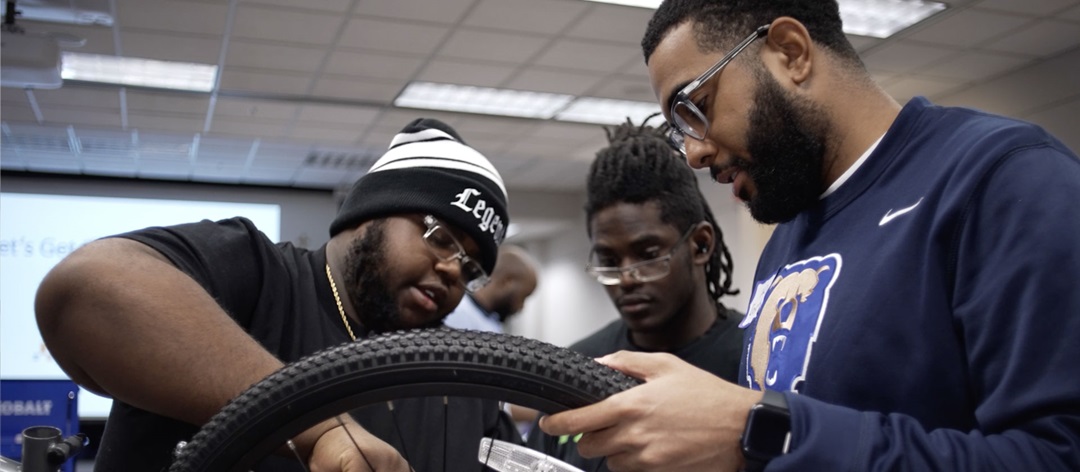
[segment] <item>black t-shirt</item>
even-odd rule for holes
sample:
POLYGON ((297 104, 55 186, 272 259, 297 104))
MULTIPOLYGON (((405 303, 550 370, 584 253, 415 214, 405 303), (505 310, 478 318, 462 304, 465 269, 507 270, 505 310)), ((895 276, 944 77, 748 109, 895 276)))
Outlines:
MULTIPOLYGON (((271 241, 246 218, 234 218, 215 222, 208 221, 162 228, 150 228, 117 236, 138 241, 157 250, 206 289, 230 316, 266 349, 288 364, 314 352, 351 341, 338 313, 325 271, 325 246, 313 251, 271 241)), ((375 405, 353 413, 367 430, 401 450, 415 470, 483 471, 477 457, 480 438, 484 435, 519 442, 513 424, 494 401, 469 398, 452 398, 448 409, 441 398, 395 399, 393 415, 386 405, 375 405), (445 438, 450 438, 443 456, 445 438)), ((168 467, 177 442, 189 440, 199 428, 115 400, 95 462, 95 471, 157 471, 168 467)), ((270 459, 257 470, 303 470, 294 462, 270 459)))
MULTIPOLYGON (((736 384, 743 337, 743 331, 737 327, 743 316, 739 311, 728 309, 726 318, 718 318, 703 335, 680 347, 669 352, 686 362, 736 384)), ((603 458, 585 459, 577 452, 576 438, 547 436, 534 425, 530 432, 527 442, 529 446, 577 467, 587 472, 608 471, 603 458)), ((622 350, 647 352, 631 342, 629 330, 621 320, 615 320, 598 331, 569 347, 591 357, 598 357, 622 350)))

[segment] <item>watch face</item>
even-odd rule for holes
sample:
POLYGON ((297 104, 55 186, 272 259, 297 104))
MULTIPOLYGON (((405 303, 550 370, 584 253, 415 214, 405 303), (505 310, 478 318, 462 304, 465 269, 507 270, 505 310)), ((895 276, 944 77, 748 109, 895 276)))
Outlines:
POLYGON ((790 432, 790 418, 786 411, 763 405, 759 405, 751 411, 752 418, 747 424, 743 439, 743 448, 745 453, 764 458, 771 458, 785 453, 787 438, 790 432))

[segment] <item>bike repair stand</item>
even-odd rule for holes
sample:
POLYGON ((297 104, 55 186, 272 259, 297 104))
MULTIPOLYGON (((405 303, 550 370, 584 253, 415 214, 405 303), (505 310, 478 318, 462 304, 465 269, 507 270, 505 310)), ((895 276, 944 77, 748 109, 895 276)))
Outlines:
POLYGON ((22 431, 22 472, 57 472, 65 462, 79 453, 88 442, 86 435, 79 433, 64 439, 60 429, 52 426, 32 426, 22 431))

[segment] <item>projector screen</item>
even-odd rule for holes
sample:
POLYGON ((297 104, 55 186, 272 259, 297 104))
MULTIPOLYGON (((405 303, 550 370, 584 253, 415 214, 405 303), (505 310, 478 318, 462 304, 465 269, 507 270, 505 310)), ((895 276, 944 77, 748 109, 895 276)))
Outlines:
MULTIPOLYGON (((48 271, 66 255, 85 243, 101 237, 151 226, 161 226, 198 221, 203 219, 216 220, 238 216, 247 217, 273 241, 279 241, 281 212, 279 205, 265 204, 28 194, 24 193, 0 193, 0 377, 7 379, 67 379, 66 375, 53 360, 43 343, 34 316, 34 297, 38 286, 48 271)), ((79 417, 86 418, 107 418, 112 401, 83 390, 79 394, 79 417)))

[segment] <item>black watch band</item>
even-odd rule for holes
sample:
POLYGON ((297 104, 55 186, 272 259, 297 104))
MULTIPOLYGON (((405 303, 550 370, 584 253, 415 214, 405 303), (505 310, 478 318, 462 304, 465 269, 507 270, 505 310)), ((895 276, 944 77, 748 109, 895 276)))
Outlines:
POLYGON ((790 442, 791 429, 790 416, 786 398, 783 393, 770 390, 766 390, 761 401, 752 407, 748 415, 747 422, 741 440, 741 446, 745 461, 744 472, 760 472, 774 458, 787 452, 790 442))

